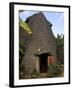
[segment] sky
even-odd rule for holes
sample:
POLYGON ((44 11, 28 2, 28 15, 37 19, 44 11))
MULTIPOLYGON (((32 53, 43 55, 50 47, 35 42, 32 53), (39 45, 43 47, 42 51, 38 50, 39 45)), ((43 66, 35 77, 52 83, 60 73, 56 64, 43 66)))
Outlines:
MULTIPOLYGON (((47 20, 52 23, 52 30, 55 36, 57 36, 57 34, 64 34, 64 13, 62 12, 51 12, 53 11, 50 12, 46 11, 48 12, 43 11, 43 13, 47 20)), ((20 18, 24 21, 30 16, 31 16, 34 14, 39 12, 35 11, 22 11, 24 12, 20 12, 19 17, 20 15, 20 18)))

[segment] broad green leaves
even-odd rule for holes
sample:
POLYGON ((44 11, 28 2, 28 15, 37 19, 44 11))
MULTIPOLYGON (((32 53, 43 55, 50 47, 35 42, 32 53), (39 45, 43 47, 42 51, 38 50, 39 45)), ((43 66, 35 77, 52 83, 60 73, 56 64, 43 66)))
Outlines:
POLYGON ((32 34, 32 32, 28 25, 20 19, 19 24, 20 24, 20 28, 21 26, 28 34, 32 34))

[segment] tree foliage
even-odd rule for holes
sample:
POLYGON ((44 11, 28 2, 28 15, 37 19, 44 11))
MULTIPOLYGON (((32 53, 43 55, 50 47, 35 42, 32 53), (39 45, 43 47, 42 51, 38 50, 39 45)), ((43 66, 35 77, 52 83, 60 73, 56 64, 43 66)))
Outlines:
POLYGON ((28 34, 32 34, 32 32, 30 28, 27 24, 27 23, 23 21, 20 19, 19 22, 20 27, 24 28, 22 29, 25 30, 28 34))
POLYGON ((62 33, 61 35, 57 34, 57 36, 55 40, 56 40, 56 47, 57 55, 57 59, 58 63, 63 64, 64 64, 64 35, 62 33))
POLYGON ((56 39, 55 37, 56 41, 56 45, 57 47, 61 45, 65 46, 64 45, 64 35, 63 34, 59 35, 58 33, 56 39))

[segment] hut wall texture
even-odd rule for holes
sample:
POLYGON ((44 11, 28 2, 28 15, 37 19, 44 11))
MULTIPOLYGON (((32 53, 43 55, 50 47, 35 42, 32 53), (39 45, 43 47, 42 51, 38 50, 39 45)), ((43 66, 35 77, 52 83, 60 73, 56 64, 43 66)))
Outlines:
POLYGON ((31 73, 32 73, 35 68, 36 64, 36 60, 38 60, 37 56, 34 55, 37 54, 48 53, 52 52, 50 53, 54 56, 55 62, 56 60, 56 48, 55 39, 53 33, 51 29, 51 23, 50 22, 46 20, 45 16, 41 13, 38 13, 28 18, 26 22, 27 22, 27 23, 31 29, 32 31, 32 35, 31 35, 29 43, 26 45, 26 50, 23 60, 22 64, 23 64, 27 71, 28 69, 30 74, 31 73))

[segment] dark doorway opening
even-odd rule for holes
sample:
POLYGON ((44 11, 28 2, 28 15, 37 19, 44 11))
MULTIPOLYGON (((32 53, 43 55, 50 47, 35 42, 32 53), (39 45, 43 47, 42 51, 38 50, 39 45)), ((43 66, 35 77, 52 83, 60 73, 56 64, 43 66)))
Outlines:
POLYGON ((46 53, 43 53, 45 54, 42 54, 39 56, 40 60, 40 73, 46 73, 48 70, 48 62, 47 58, 48 60, 48 55, 50 54, 46 53))

